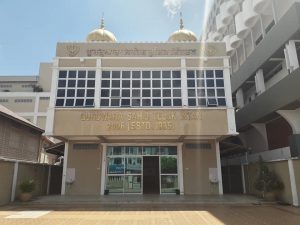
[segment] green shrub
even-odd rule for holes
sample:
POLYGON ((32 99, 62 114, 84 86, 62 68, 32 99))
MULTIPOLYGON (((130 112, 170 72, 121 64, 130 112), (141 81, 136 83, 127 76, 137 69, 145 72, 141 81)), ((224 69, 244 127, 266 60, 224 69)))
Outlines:
POLYGON ((260 156, 259 165, 259 173, 254 184, 254 185, 257 190, 262 192, 264 198, 265 196, 265 194, 269 192, 280 191, 284 189, 284 185, 275 172, 271 171, 270 171, 268 167, 261 157, 260 156))
POLYGON ((20 189, 23 193, 29 193, 33 192, 35 188, 35 184, 34 180, 28 180, 24 181, 19 185, 20 189))

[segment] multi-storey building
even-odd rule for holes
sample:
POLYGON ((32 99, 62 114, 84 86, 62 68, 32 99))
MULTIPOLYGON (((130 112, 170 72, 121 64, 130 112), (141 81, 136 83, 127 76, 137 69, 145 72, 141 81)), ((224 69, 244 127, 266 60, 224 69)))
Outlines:
MULTIPOLYGON (((230 58, 232 74, 231 80, 233 99, 236 112, 237 129, 240 134, 231 146, 224 149, 224 153, 235 152, 239 148, 249 156, 230 160, 236 163, 246 164, 257 161, 259 154, 267 161, 277 160, 282 163, 280 168, 274 168, 284 181, 288 177, 283 199, 298 206, 298 192, 300 192, 300 177, 294 175, 299 165, 298 157, 300 152, 300 101, 299 41, 300 37, 300 2, 292 0, 215 0, 208 19, 207 30, 204 39, 210 41, 222 41, 226 43, 226 51, 230 58)), ((243 176, 244 191, 252 192, 247 185, 243 176)))
POLYGON ((218 194, 223 193, 219 146, 219 140, 236 134, 234 114, 231 97, 229 61, 223 43, 205 44, 198 42, 194 33, 184 28, 182 22, 179 30, 172 34, 167 42, 155 43, 118 43, 114 35, 105 29, 103 22, 100 28, 93 31, 88 35, 86 42, 65 42, 57 44, 56 54, 52 66, 52 82, 46 129, 46 134, 65 141, 62 194, 73 195, 91 194, 96 195, 111 193, 145 193, 218 194))
POLYGON ((51 84, 51 63, 41 63, 40 66, 39 76, 0 76, 0 104, 4 106, 33 123, 42 129, 45 129, 47 113, 48 108, 49 104, 51 84))

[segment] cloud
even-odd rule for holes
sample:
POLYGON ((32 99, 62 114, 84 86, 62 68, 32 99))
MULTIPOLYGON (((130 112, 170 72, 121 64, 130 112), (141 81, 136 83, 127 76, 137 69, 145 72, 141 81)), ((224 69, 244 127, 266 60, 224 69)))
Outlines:
POLYGON ((168 15, 173 17, 176 14, 181 10, 183 3, 184 5, 185 0, 164 0, 163 5, 167 10, 168 11, 168 15))

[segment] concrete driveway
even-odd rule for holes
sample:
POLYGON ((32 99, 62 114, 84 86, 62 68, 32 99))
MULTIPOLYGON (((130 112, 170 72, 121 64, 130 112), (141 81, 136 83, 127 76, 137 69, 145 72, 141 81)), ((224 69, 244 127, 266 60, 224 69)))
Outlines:
POLYGON ((58 205, 44 206, 9 205, 0 208, 0 225, 7 225, 76 225, 121 225, 125 224, 130 225, 195 225, 264 225, 300 225, 300 208, 296 208, 288 206, 266 205, 215 205, 199 206, 191 205, 157 206, 138 206, 134 205, 123 206, 112 206, 99 207, 82 205, 66 206, 58 205))

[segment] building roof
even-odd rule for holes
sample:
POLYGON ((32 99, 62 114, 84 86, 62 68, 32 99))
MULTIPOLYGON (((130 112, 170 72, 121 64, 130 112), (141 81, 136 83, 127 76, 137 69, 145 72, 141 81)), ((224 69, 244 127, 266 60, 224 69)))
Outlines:
POLYGON ((45 148, 46 153, 52 154, 60 156, 64 156, 65 143, 64 142, 60 142, 58 143, 45 148))
POLYGON ((15 121, 23 124, 24 125, 34 129, 42 133, 44 133, 44 130, 38 127, 34 124, 22 117, 0 104, 0 115, 1 115, 5 117, 15 121))

